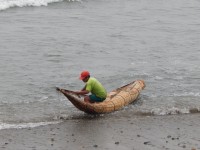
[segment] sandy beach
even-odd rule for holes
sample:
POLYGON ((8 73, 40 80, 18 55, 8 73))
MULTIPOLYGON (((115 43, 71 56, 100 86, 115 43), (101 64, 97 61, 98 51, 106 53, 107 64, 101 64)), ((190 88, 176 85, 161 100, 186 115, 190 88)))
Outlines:
POLYGON ((86 116, 86 118, 80 119, 64 120, 64 122, 57 124, 25 129, 6 129, 0 131, 0 150, 67 150, 73 149, 80 150, 104 149, 106 150, 110 149, 117 150, 145 150, 143 149, 152 150, 200 150, 200 132, 199 128, 200 120, 200 114, 190 114, 188 115, 180 115, 158 116, 140 116, 140 117, 125 115, 122 118, 103 116, 91 118, 86 116))

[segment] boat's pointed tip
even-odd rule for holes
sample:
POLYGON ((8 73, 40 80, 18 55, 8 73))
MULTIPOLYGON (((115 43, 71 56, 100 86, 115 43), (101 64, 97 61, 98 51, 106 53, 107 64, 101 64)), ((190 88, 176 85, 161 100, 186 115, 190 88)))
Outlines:
POLYGON ((54 88, 58 91, 62 90, 58 87, 56 87, 54 88))

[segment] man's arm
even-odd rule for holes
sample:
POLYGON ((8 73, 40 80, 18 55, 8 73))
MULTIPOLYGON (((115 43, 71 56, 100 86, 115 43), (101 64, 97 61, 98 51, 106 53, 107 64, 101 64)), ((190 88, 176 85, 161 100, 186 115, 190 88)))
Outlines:
POLYGON ((76 94, 85 95, 89 93, 90 92, 86 90, 83 90, 79 91, 75 91, 74 93, 76 94))
MULTIPOLYGON (((83 90, 79 91, 70 91, 70 92, 81 95, 85 95, 89 93, 90 92, 86 90, 83 90)), ((66 93, 65 89, 57 89, 63 93, 66 93)))
POLYGON ((88 94, 89 92, 90 91, 86 90, 86 84, 82 89, 81 91, 74 91, 75 94, 84 95, 88 94))

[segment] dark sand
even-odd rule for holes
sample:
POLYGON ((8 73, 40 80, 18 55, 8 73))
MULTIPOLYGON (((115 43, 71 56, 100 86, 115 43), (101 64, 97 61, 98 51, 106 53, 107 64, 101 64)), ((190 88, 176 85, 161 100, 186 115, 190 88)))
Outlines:
POLYGON ((168 150, 166 149, 175 150, 200 150, 200 114, 190 114, 186 115, 180 115, 158 116, 142 116, 138 117, 134 116, 125 116, 117 118, 107 117, 84 118, 80 119, 65 120, 63 123, 26 129, 6 129, 0 131, 0 149, 3 150, 85 150, 96 149, 103 150, 101 149, 124 150, 168 150))

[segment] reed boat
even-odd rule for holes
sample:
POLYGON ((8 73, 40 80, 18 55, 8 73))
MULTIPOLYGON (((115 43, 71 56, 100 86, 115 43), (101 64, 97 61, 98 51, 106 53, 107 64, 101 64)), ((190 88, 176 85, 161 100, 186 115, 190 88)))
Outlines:
POLYGON ((112 91, 107 94, 107 98, 102 102, 88 103, 84 102, 84 96, 78 95, 69 90, 57 88, 57 90, 64 94, 67 98, 75 107, 84 112, 90 114, 96 114, 109 113, 123 108, 123 107, 128 105, 137 99, 141 91, 145 88, 145 84, 143 80, 136 80, 126 85, 116 89, 112 91))

